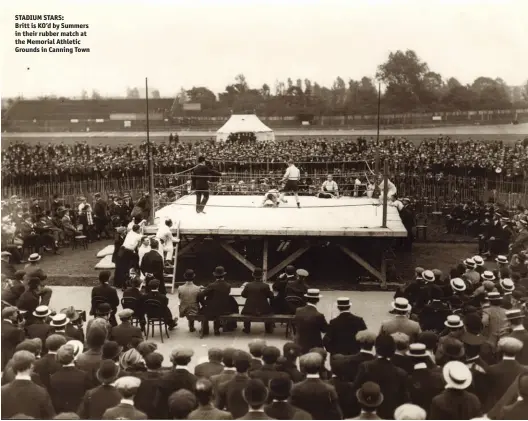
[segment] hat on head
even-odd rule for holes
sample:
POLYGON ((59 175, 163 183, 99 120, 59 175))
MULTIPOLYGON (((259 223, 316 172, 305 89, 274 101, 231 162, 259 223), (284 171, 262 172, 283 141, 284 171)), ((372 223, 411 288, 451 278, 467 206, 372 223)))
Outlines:
POLYGON ((522 310, 520 309, 512 309, 506 311, 506 315, 508 320, 511 320, 524 319, 525 316, 522 310))
POLYGON ((114 363, 114 361, 106 359, 101 361, 99 368, 96 373, 96 376, 99 382, 103 384, 109 384, 113 382, 117 379, 120 370, 118 365, 114 363))
POLYGON ((391 304, 392 308, 397 311, 400 312, 406 312, 410 311, 412 307, 407 299, 402 297, 397 297, 391 304))
POLYGON ((491 281, 495 280, 495 276, 492 271, 484 271, 481 276, 484 281, 488 281, 487 280, 491 281))
POLYGON ((444 341, 442 345, 442 349, 444 354, 449 357, 455 359, 459 359, 463 357, 465 353, 465 350, 463 342, 451 336, 447 336, 444 341))
POLYGON ((150 341, 146 340, 148 341, 143 341, 138 344, 136 348, 140 353, 143 357, 157 350, 157 344, 154 342, 150 341))
POLYGON ((63 327, 67 325, 70 321, 69 318, 67 318, 65 314, 60 313, 54 316, 53 315, 50 325, 52 327, 63 327))
POLYGON ((498 264, 502 265, 506 265, 509 264, 508 258, 506 256, 502 255, 498 255, 495 260, 498 264))
POLYGON ((360 389, 356 392, 356 396, 359 403, 363 406, 371 408, 375 408, 379 406, 383 401, 383 395, 378 384, 371 381, 368 381, 363 384, 360 389))
POLYGON ((121 355, 119 360, 121 367, 125 370, 144 361, 142 355, 135 348, 131 348, 125 352, 121 355))
POLYGON ((433 269, 432 271, 435 277, 436 279, 436 277, 441 278, 443 276, 443 272, 441 270, 437 269, 433 269))
POLYGON ((472 258, 468 258, 463 261, 465 262, 463 262, 466 267, 466 268, 473 269, 477 266, 476 265, 475 261, 472 258))
POLYGON ((495 291, 491 292, 490 291, 487 295, 487 299, 491 302, 492 301, 501 301, 502 299, 502 297, 500 293, 495 291))
POLYGON ((75 358, 80 354, 82 353, 84 349, 84 345, 81 341, 77 340, 71 340, 66 343, 66 344, 72 346, 74 351, 74 356, 75 358))
POLYGON ((65 365, 69 364, 73 362, 75 357, 74 347, 72 345, 66 344, 60 347, 57 352, 56 357, 57 360, 60 364, 65 365))
POLYGON ((30 255, 28 259, 29 262, 36 262, 40 260, 41 260, 41 255, 38 254, 38 253, 34 253, 30 255))
POLYGON ((463 327, 464 325, 459 315, 448 315, 444 324, 446 327, 454 329, 463 327))
POLYGON ((435 278, 435 277, 434 273, 430 270, 426 270, 420 275, 422 275, 422 279, 427 282, 434 282, 435 278))
POLYGON ((508 278, 505 278, 500 280, 500 285, 504 292, 513 292, 515 289, 515 285, 512 280, 508 278))
POLYGON ((102 347, 102 359, 109 359, 113 360, 117 358, 121 353, 123 349, 124 348, 117 343, 118 342, 112 341, 106 341, 102 347))
POLYGON ((40 318, 44 318, 50 315, 51 313, 51 311, 47 306, 43 305, 42 306, 38 306, 32 314, 35 317, 40 318))
POLYGON ((299 357, 302 353, 300 348, 299 345, 293 342, 288 342, 284 344, 283 349, 283 355, 288 358, 295 358, 299 357))
POLYGON ((262 268, 258 267, 257 266, 254 270, 252 275, 254 279, 261 280, 263 276, 263 272, 262 268))
POLYGON ((350 299, 347 297, 339 297, 337 300, 337 307, 340 308, 348 308, 351 306, 350 299))
POLYGON ((213 274, 215 277, 222 277, 226 275, 227 274, 223 266, 217 266, 214 271, 213 274))
POLYGON ((306 294, 304 296, 307 298, 318 299, 322 298, 322 295, 320 295, 320 291, 319 289, 311 288, 312 289, 308 289, 306 294))
POLYGON ((80 318, 80 315, 78 311, 72 306, 66 308, 61 310, 61 313, 66 315, 66 317, 70 319, 70 322, 74 322, 80 318))
POLYGON ((186 280, 190 280, 195 279, 195 275, 196 277, 194 270, 190 269, 187 269, 184 274, 184 279, 186 280))
POLYGON ((134 310, 129 308, 126 308, 117 313, 117 316, 122 320, 127 320, 131 318, 134 314, 134 310))
POLYGON ((464 281, 460 278, 454 278, 450 280, 450 284, 451 288, 455 291, 462 292, 466 290, 466 285, 464 281))
POLYGON ((477 255, 472 257, 473 260, 477 266, 484 266, 484 260, 481 256, 477 255))
POLYGON ((176 360, 191 358, 194 354, 194 351, 190 348, 178 347, 174 349, 173 349, 170 354, 170 360, 174 362, 176 360))
POLYGON ((2 251, 0 254, 0 257, 8 257, 13 255, 11 253, 6 251, 2 251))
POLYGON ((274 399, 283 400, 287 399, 290 395, 290 393, 292 386, 292 382, 289 377, 283 376, 285 377, 280 377, 272 378, 269 383, 269 387, 271 395, 274 399))
POLYGON ((409 348, 406 353, 407 356, 417 358, 423 357, 427 357, 428 356, 427 352, 426 345, 421 343, 414 343, 410 344, 409 348))
POLYGON ((11 306, 3 309, 2 308, 1 315, 2 319, 6 319, 11 317, 16 314, 19 313, 19 309, 17 307, 11 306))
POLYGON ((502 337, 498 342, 498 347, 499 351, 501 351, 505 354, 510 356, 515 355, 523 348, 523 342, 515 338, 511 337, 502 337))
POLYGON ((252 406, 259 406, 263 404, 267 401, 268 395, 268 391, 266 387, 263 382, 259 379, 250 379, 246 385, 243 391, 243 396, 247 403, 252 406))
POLYGON ((421 276, 421 275, 425 270, 424 268, 420 267, 416 267, 415 270, 415 274, 421 276))
POLYGON ((310 352, 306 354, 305 354, 300 357, 300 365, 306 367, 311 367, 315 368, 320 367, 323 365, 323 358, 319 353, 315 352, 310 352))
POLYGON ((302 277, 307 277, 309 276, 309 272, 304 269, 298 269, 296 272, 297 276, 302 277))
POLYGON ((123 376, 125 377, 118 378, 114 383, 114 387, 119 390, 123 390, 130 391, 138 389, 141 383, 141 381, 138 377, 130 376, 123 376))
POLYGON ((462 390, 467 388, 471 384, 472 380, 472 375, 470 370, 464 363, 457 361, 453 361, 446 363, 442 370, 443 376, 448 388, 457 389, 462 390))
POLYGON ((285 270, 285 273, 288 275, 294 275, 295 273, 295 267, 291 265, 288 265, 285 270))
POLYGON ((425 410, 418 405, 406 403, 406 404, 401 405, 395 410, 394 415, 394 420, 425 420, 427 415, 425 410))
POLYGON ((111 313, 112 311, 111 305, 105 302, 98 305, 96 309, 96 313, 100 315, 106 315, 111 313))
POLYGON ((248 344, 248 348, 251 354, 255 353, 261 354, 264 349, 267 345, 266 341, 265 341, 261 339, 254 339, 248 344))

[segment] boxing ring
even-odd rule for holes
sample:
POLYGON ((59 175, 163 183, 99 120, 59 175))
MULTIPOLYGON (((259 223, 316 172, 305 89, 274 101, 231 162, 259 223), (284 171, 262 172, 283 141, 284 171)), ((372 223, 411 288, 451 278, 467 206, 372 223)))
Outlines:
POLYGON ((265 280, 272 278, 312 247, 330 241, 366 270, 384 286, 387 280, 385 258, 381 256, 381 266, 376 268, 361 256, 361 252, 377 250, 382 255, 392 240, 408 236, 395 206, 387 206, 386 228, 382 227, 382 219, 383 207, 378 199, 363 197, 341 197, 337 199, 322 199, 312 196, 300 196, 301 209, 297 208, 294 198, 288 195, 288 203, 281 203, 279 207, 262 207, 263 195, 212 195, 209 199, 204 214, 195 212, 196 196, 191 194, 180 198, 174 202, 158 210, 155 214, 155 224, 146 228, 146 234, 155 234, 158 224, 169 218, 173 221, 173 235, 178 238, 174 265, 175 269, 172 279, 172 286, 176 281, 177 258, 190 250, 195 250, 205 240, 216 242, 233 257, 252 272, 258 265, 263 268, 265 280), (268 255, 271 244, 283 244, 291 242, 297 245, 296 249, 273 267, 268 267, 268 255), (258 241, 262 248, 258 264, 251 261, 236 247, 236 240, 249 239, 258 241))

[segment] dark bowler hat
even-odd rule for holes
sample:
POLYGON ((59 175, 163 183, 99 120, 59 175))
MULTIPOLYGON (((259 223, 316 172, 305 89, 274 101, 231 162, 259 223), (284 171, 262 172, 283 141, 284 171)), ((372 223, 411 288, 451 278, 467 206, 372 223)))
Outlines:
POLYGON ((343 308, 352 306, 351 305, 350 300, 348 297, 339 297, 337 300, 337 307, 343 308))
POLYGON ((361 388, 356 392, 356 396, 360 404, 367 407, 371 408, 375 408, 379 406, 383 401, 383 395, 378 384, 369 381, 363 384, 361 388))
POLYGON ((261 280, 263 276, 263 269, 258 267, 254 269, 253 274, 253 278, 256 279, 261 280))
POLYGON ((227 274, 223 266, 217 266, 214 271, 213 274, 215 277, 222 277, 226 275, 227 274))
POLYGON ((184 274, 184 279, 189 280, 191 280, 195 278, 195 274, 194 270, 190 269, 187 269, 184 274))
POLYGON ((117 378, 119 374, 119 366, 114 363, 114 361, 106 359, 108 360, 102 360, 99 368, 97 372, 96 371, 96 376, 100 383, 104 384, 108 384, 114 382, 117 378))
POLYGON ((96 309, 97 314, 103 315, 110 314, 112 311, 110 304, 106 303, 102 303, 98 305, 96 309))
POLYGON ((287 275, 294 275, 295 273, 295 267, 292 265, 290 265, 286 267, 285 271, 287 275))

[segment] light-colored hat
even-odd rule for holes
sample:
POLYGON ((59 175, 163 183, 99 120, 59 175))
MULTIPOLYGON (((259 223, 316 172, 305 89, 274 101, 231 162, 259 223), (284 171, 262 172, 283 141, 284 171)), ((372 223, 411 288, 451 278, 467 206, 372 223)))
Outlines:
POLYGON ((351 306, 350 299, 347 297, 339 297, 337 300, 337 307, 349 307, 351 306))
POLYGON ((507 310, 506 313, 507 319, 510 320, 522 319, 526 316, 522 313, 524 312, 520 309, 510 309, 512 310, 507 310))
POLYGON ((432 270, 425 270, 421 275, 425 282, 434 282, 435 280, 435 276, 432 270))
POLYGON ((498 342, 498 349, 504 353, 510 355, 516 355, 523 347, 523 342, 515 338, 511 337, 502 337, 498 342))
POLYGON ((179 347, 174 349, 173 349, 170 354, 170 360, 172 361, 176 359, 183 358, 190 358, 194 355, 194 351, 190 348, 179 347))
POLYGON ((80 318, 80 315, 78 311, 72 306, 66 308, 61 310, 61 313, 65 314, 70 320, 70 322, 74 322, 80 318))
POLYGON ((51 313, 51 311, 47 306, 43 305, 42 306, 38 306, 33 313, 32 313, 34 317, 40 318, 44 318, 50 315, 51 313))
POLYGON ((126 308, 122 310, 116 315, 122 320, 125 319, 129 319, 133 316, 134 312, 132 309, 126 308))
POLYGON ((395 410, 394 415, 394 420, 425 420, 427 415, 425 410, 418 405, 406 403, 406 404, 401 405, 395 410))
POLYGON ((125 376, 120 378, 119 378, 114 382, 114 386, 116 389, 125 390, 131 390, 139 388, 141 381, 138 377, 130 376, 125 376))
POLYGON ((77 340, 71 340, 66 343, 66 345, 72 346, 74 351, 74 356, 75 358, 79 356, 78 355, 82 354, 84 349, 84 345, 81 341, 77 340))
POLYGON ((472 257, 473 260, 477 266, 484 266, 485 263, 483 258, 481 256, 477 255, 472 257))
POLYGON ((452 289, 459 292, 462 292, 466 290, 466 285, 464 281, 460 278, 454 278, 450 280, 450 284, 452 289))
POLYGON ((322 294, 321 296, 320 291, 319 289, 312 288, 314 289, 308 289, 306 294, 304 296, 307 298, 322 298, 322 294))
POLYGON ((498 255, 496 259, 495 260, 498 264, 503 265, 507 265, 509 262, 507 257, 503 255, 498 255))
POLYGON ((501 301, 502 299, 502 297, 500 293, 495 291, 491 292, 490 291, 487 295, 487 299, 490 301, 501 301))
POLYGON ((422 343, 414 343, 410 344, 409 348, 406 352, 406 356, 417 358, 426 357, 428 356, 427 352, 426 345, 422 343))
POLYGON ((463 263, 468 268, 475 268, 476 266, 476 265, 475 261, 471 258, 466 258, 463 263))
POLYGON ((504 291, 509 292, 513 292, 515 289, 515 285, 512 280, 508 278, 505 278, 500 280, 500 285, 504 291))
POLYGON ((482 275, 482 279, 485 281, 487 280, 492 281, 496 279, 495 276, 492 271, 484 271, 482 275))
POLYGON ((29 262, 35 262, 41 260, 41 255, 38 254, 38 253, 34 253, 30 255, 28 259, 29 262))
POLYGON ((296 274, 300 277, 308 277, 309 275, 308 271, 307 271, 304 269, 298 269, 296 272, 296 274))
POLYGON ((472 380, 472 374, 469 368, 463 363, 459 361, 450 361, 442 368, 443 376, 448 388, 463 390, 467 388, 471 384, 472 380))
POLYGON ((6 257, 12 256, 12 254, 10 252, 6 251, 2 251, 0 254, 0 256, 1 258, 6 257))
POLYGON ((66 326, 70 321, 69 317, 68 319, 65 314, 60 313, 52 317, 52 320, 50 324, 51 327, 61 327, 66 326))
POLYGON ((412 307, 407 299, 403 297, 397 297, 391 304, 392 308, 397 311, 402 312, 406 312, 410 311, 412 307))
POLYGON ((456 315, 448 315, 444 324, 446 327, 455 329, 456 328, 460 328, 464 326, 464 324, 461 319, 460 316, 456 315))

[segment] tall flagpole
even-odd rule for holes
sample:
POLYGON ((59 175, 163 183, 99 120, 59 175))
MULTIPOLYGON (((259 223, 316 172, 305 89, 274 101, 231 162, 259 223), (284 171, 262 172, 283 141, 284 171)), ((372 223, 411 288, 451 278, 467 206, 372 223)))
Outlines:
POLYGON ((149 199, 150 205, 149 224, 154 224, 154 212, 155 214, 154 205, 154 179, 153 166, 152 153, 149 132, 149 104, 148 97, 149 99, 148 86, 148 80, 149 79, 145 78, 146 100, 146 124, 147 146, 148 163, 149 181, 149 199))

